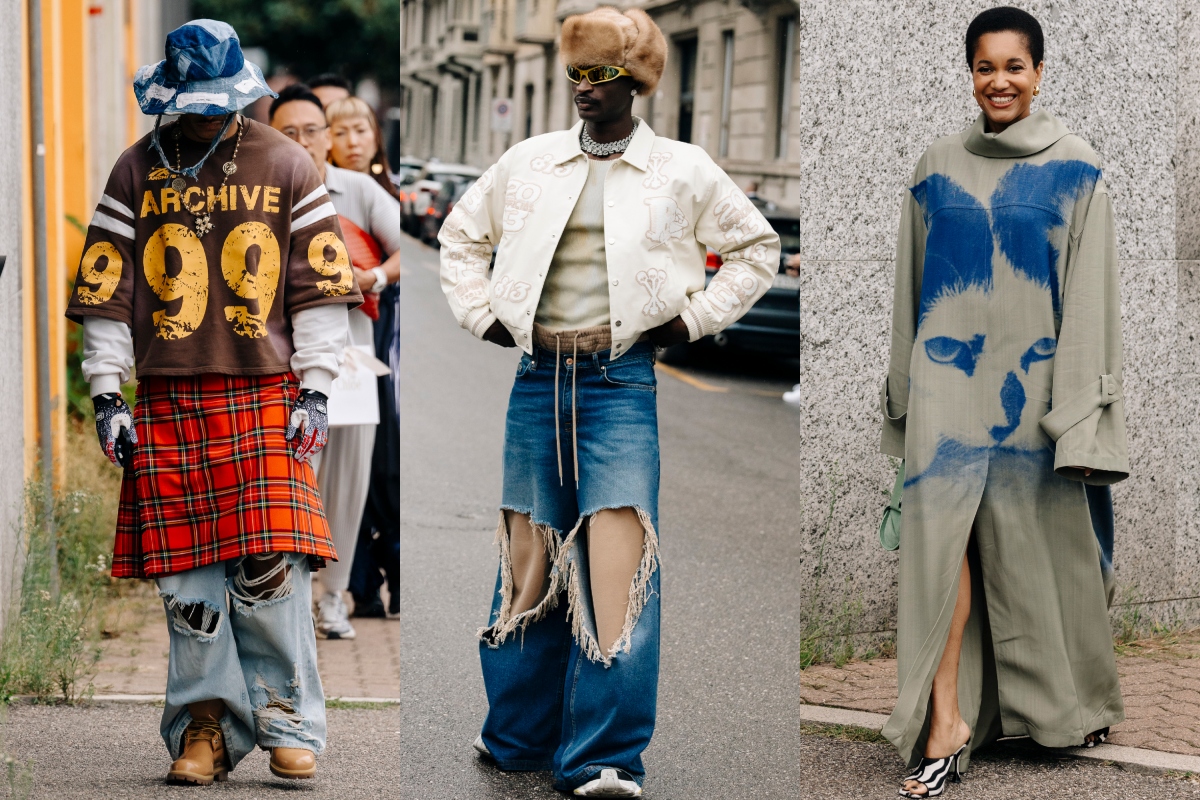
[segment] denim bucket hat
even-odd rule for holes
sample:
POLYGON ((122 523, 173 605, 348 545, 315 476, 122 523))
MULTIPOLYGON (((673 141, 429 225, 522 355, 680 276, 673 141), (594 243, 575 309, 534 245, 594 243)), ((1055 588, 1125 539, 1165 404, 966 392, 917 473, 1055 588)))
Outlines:
POLYGON ((188 22, 168 34, 166 41, 166 59, 155 64, 141 67, 134 78, 134 92, 143 113, 147 115, 179 114, 224 115, 238 111, 263 96, 278 97, 267 85, 259 67, 244 59, 237 34, 229 24, 217 20, 200 19, 188 22))

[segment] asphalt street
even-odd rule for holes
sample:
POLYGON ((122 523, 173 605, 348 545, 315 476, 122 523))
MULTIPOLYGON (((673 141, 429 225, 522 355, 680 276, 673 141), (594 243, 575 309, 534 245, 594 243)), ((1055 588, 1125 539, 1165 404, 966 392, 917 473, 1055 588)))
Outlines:
MULTIPOLYGON (((329 745, 319 761, 317 777, 303 781, 284 781, 269 774, 267 753, 257 749, 246 757, 231 774, 229 780, 206 787, 168 785, 164 778, 171 761, 158 732, 161 708, 147 704, 109 703, 71 707, 19 705, 9 708, 3 731, 5 753, 15 759, 14 770, 32 775, 32 799, 153 800, 214 794, 240 800, 287 796, 327 800, 363 800, 394 797, 399 768, 396 757, 400 712, 396 706, 373 709, 330 709, 327 713, 329 745)), ((0 797, 25 797, 19 792, 11 792, 11 778, 0 778, 0 797)))
MULTIPOLYGON (((662 650, 658 724, 646 756, 646 798, 793 798, 800 778, 797 645, 800 607, 794 584, 802 551, 793 527, 801 499, 791 490, 800 459, 796 410, 779 399, 794 381, 795 363, 772 369, 762 364, 736 371, 668 367, 659 371, 659 418, 663 466, 660 516, 662 559, 662 650)), ((500 498, 503 421, 519 351, 479 342, 455 324, 437 283, 437 252, 411 241, 404 251, 402 334, 402 658, 401 795, 426 800, 559 797, 546 773, 504 775, 477 759, 471 747, 487 711, 474 632, 486 621, 498 562, 493 540, 500 498)))
MULTIPOLYGON (((943 796, 949 800, 1012 800, 1016 798, 1046 798, 1056 800, 1173 800, 1200 797, 1200 788, 1196 776, 1142 774, 1106 765, 1080 761, 1040 747, 1031 753, 1029 744, 1011 746, 1002 743, 973 755, 970 768, 960 784, 949 784, 943 796)), ((802 772, 800 788, 787 795, 761 795, 765 797, 810 797, 825 800, 889 800, 896 797, 905 769, 891 744, 848 741, 808 730, 800 745, 802 772)))

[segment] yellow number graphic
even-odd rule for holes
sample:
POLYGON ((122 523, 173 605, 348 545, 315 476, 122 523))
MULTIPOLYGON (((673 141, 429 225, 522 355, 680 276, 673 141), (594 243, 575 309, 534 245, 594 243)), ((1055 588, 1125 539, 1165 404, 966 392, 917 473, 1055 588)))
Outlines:
POLYGON ((98 241, 92 245, 84 255, 80 269, 80 283, 77 287, 77 298, 85 305, 99 305, 111 299, 119 283, 123 267, 123 260, 114 245, 105 241, 98 241), (97 264, 102 257, 108 260, 102 270, 97 269, 97 264), (98 288, 93 290, 84 284, 98 284, 98 288))
POLYGON ((178 312, 169 315, 166 309, 153 312, 152 318, 157 328, 155 336, 169 340, 182 339, 194 332, 203 320, 209 296, 207 261, 200 241, 193 231, 182 225, 170 223, 163 225, 151 236, 144 249, 143 264, 145 275, 151 289, 163 302, 173 306, 175 301, 181 300, 178 312), (182 267, 178 275, 172 277, 167 274, 167 248, 174 248, 180 256, 182 267))
POLYGON ((337 280, 317 281, 317 287, 328 296, 342 296, 349 293, 353 285, 353 276, 347 251, 344 244, 335 233, 329 231, 316 234, 309 244, 308 255, 310 264, 314 270, 323 275, 331 277, 337 276, 337 280), (326 259, 325 248, 332 248, 335 253, 333 260, 326 259))
POLYGON ((280 272, 280 251, 278 241, 268 226, 260 222, 248 222, 237 226, 227 237, 223 246, 221 260, 222 273, 231 290, 240 298, 257 302, 257 313, 252 312, 249 306, 225 306, 224 311, 226 319, 231 322, 236 333, 251 338, 267 337, 267 320, 277 292, 280 272), (246 261, 250 248, 257 245, 260 252, 256 274, 249 271, 246 261))

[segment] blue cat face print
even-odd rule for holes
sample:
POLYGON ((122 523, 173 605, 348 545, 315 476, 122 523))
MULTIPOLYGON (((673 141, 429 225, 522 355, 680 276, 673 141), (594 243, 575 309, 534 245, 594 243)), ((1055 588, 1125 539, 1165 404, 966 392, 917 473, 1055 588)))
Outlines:
POLYGON ((1021 426, 1030 396, 1026 385, 1035 364, 1053 360, 1058 341, 1052 334, 1061 315, 1062 301, 1058 275, 1064 235, 1075 202, 1092 191, 1101 174, 1096 167, 1078 160, 1056 160, 1040 165, 1017 163, 1000 178, 986 205, 949 176, 935 172, 910 190, 925 218, 927 233, 918 316, 918 348, 913 358, 927 357, 931 370, 913 370, 938 384, 944 383, 953 396, 963 396, 986 408, 959 414, 941 430, 933 459, 906 480, 909 485, 934 475, 952 476, 972 463, 987 462, 989 454, 1031 452, 1041 448, 1026 435, 1013 437, 1021 426), (932 330, 920 335, 933 315, 932 330))

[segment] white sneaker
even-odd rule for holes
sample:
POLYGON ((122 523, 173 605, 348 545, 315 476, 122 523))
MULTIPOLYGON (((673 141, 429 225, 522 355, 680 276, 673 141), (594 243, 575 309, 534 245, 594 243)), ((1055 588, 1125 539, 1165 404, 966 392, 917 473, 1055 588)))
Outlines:
POLYGON ((348 619, 348 612, 340 593, 326 592, 319 601, 316 625, 316 634, 319 638, 328 639, 352 639, 356 638, 356 633, 348 619))
POLYGON ((482 735, 480 734, 473 743, 474 750, 481 756, 490 759, 494 758, 486 746, 482 739, 482 735))
POLYGON ((799 406, 801 402, 801 384, 795 384, 792 390, 784 393, 782 396, 784 402, 790 405, 799 406))
POLYGON ((604 768, 598 777, 579 787, 574 790, 574 795, 589 797, 641 797, 643 788, 634 781, 622 779, 618 770, 611 768, 604 768))

